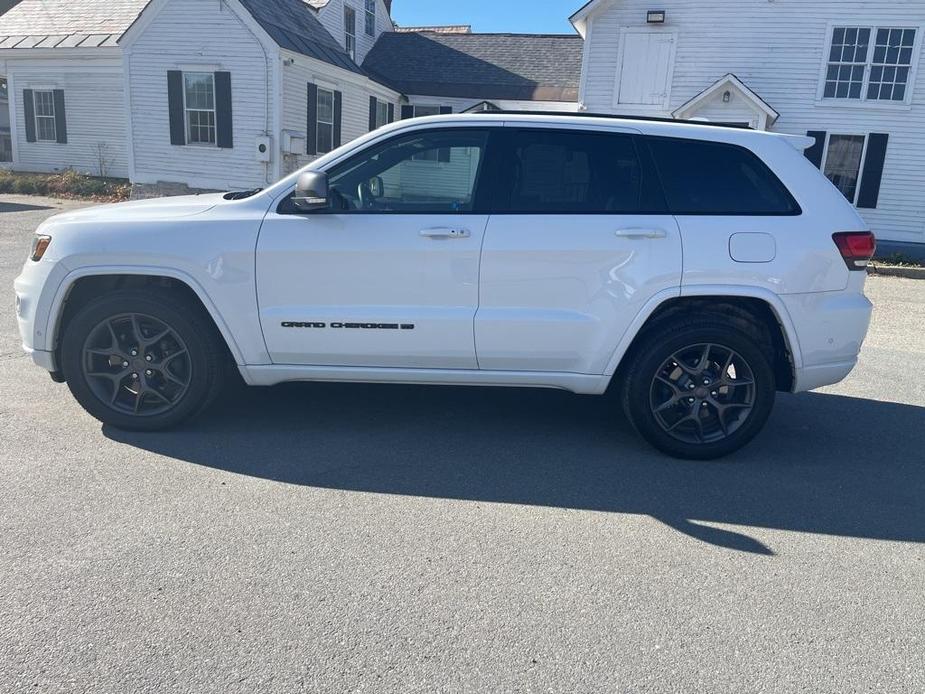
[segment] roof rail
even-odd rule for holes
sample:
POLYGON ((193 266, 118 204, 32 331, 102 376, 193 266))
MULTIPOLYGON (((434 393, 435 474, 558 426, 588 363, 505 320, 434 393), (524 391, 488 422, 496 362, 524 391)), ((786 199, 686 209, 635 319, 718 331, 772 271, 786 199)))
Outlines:
POLYGON ((572 112, 537 110, 509 110, 502 109, 486 112, 492 115, 541 115, 612 119, 617 120, 629 120, 670 123, 680 123, 712 127, 752 130, 751 126, 740 123, 707 121, 648 116, 595 113, 581 111, 577 112, 572 112))

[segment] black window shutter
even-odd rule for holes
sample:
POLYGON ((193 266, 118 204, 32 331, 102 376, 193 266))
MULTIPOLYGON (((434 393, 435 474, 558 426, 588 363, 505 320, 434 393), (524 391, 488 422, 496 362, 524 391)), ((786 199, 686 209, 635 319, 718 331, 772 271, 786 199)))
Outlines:
POLYGON ((874 209, 877 207, 889 135, 880 133, 871 133, 868 137, 867 151, 862 175, 857 203, 858 208, 874 209))
POLYGON ((67 134, 66 117, 64 91, 56 88, 53 92, 53 97, 55 113, 56 141, 60 144, 67 144, 67 134))
POLYGON ((390 123, 394 122, 395 111, 394 104, 389 102, 388 107, 388 122, 390 123))
POLYGON ((307 118, 306 141, 306 154, 311 155, 317 154, 317 85, 310 83, 307 86, 307 118))
POLYGON ((186 139, 183 97, 183 80, 182 71, 172 71, 167 72, 168 84, 168 96, 170 139, 171 145, 186 145, 186 139))
POLYGON ((376 129, 377 121, 377 109, 378 103, 375 97, 371 96, 369 100, 369 130, 372 131, 376 129))
POLYGON ((35 116, 33 90, 26 88, 23 92, 23 103, 25 124, 26 142, 36 142, 35 116))
POLYGON ((808 131, 807 136, 815 138, 815 144, 805 150, 805 155, 809 161, 813 163, 818 168, 822 169, 822 159, 824 151, 826 139, 827 131, 808 131))
POLYGON ((222 71, 214 73, 216 116, 216 143, 219 148, 233 149, 233 124, 231 78, 230 72, 222 71))
POLYGON ((414 117, 414 109, 413 105, 401 105, 401 120, 409 119, 414 117))
MULTIPOLYGON (((444 163, 449 163, 451 160, 451 150, 448 148, 443 148, 438 151, 438 161, 444 163)), ((452 108, 448 106, 440 106, 440 115, 450 114, 453 112, 452 108)))
POLYGON ((342 92, 338 91, 334 91, 334 114, 333 137, 333 148, 335 149, 341 146, 342 132, 342 100, 343 102, 342 92))

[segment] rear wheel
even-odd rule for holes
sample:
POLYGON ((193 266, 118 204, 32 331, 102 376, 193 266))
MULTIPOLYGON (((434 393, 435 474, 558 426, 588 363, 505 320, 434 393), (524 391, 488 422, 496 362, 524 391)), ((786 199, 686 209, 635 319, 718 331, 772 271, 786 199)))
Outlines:
POLYGON ((635 428, 651 445, 672 456, 689 459, 714 459, 730 454, 745 445, 761 430, 773 406, 776 389, 773 372, 766 350, 755 337, 738 328, 718 322, 715 317, 704 317, 700 320, 663 324, 648 334, 635 346, 623 371, 622 400, 624 411, 635 428))
POLYGON ((102 422, 127 430, 157 430, 171 427, 198 413, 212 401, 223 381, 223 352, 209 318, 198 306, 190 306, 181 297, 168 293, 128 290, 95 299, 80 309, 67 326, 62 339, 61 355, 63 372, 73 395, 87 411, 102 422))

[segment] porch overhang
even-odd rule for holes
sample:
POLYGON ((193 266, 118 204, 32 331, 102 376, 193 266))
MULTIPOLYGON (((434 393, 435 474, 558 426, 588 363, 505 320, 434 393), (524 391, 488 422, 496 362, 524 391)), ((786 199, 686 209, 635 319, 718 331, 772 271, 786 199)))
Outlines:
MULTIPOLYGON (((753 123, 761 130, 768 130, 781 115, 734 74, 728 73, 698 94, 673 111, 672 116, 679 119, 695 119, 704 111, 711 108, 713 113, 722 113, 723 106, 731 103, 742 104, 754 115, 753 123)), ((739 120, 734 115, 726 120, 739 120)))

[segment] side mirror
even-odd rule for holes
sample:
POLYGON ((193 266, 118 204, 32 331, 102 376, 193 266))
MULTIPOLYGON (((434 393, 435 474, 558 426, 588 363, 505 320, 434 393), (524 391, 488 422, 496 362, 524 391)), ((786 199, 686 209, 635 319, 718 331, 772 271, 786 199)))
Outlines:
POLYGON ((308 171, 300 175, 294 192, 291 198, 292 203, 300 212, 309 212, 328 208, 330 203, 329 198, 328 178, 325 172, 308 171))
POLYGON ((384 180, 379 176, 375 176, 369 180, 369 191, 372 198, 377 199, 383 197, 384 193, 384 180))

